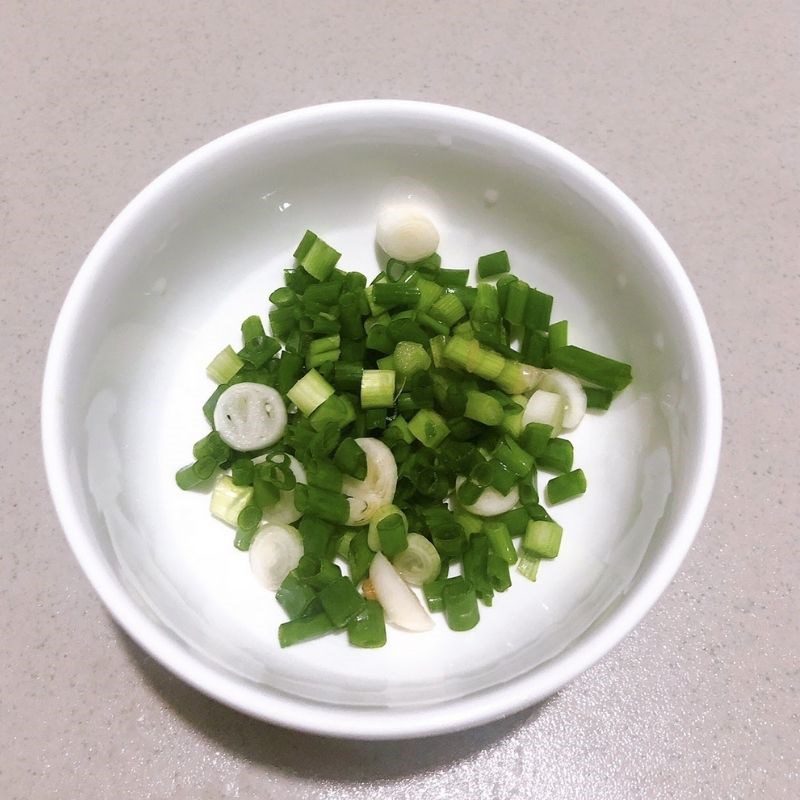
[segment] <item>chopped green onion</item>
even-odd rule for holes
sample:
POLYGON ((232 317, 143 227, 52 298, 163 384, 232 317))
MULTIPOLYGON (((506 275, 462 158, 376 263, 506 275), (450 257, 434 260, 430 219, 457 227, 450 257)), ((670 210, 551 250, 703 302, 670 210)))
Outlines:
MULTIPOLYGON (((269 301, 279 307, 289 307, 294 305, 297 301, 297 296, 294 290, 286 286, 277 289, 269 295, 269 301)), ((249 337, 245 334, 243 325, 243 337, 246 341, 249 337)), ((252 317, 247 319, 253 319, 252 317)), ((263 335, 263 326, 262 333, 263 335)))
POLYGON ((557 523, 550 521, 529 521, 521 545, 524 554, 530 557, 550 559, 555 558, 558 554, 562 537, 563 530, 557 523))
POLYGON ((335 627, 340 628, 346 627, 365 608, 365 600, 358 592, 354 584, 348 577, 343 576, 332 581, 322 588, 319 593, 319 600, 323 609, 335 627))
POLYGON ((330 424, 334 425, 337 430, 341 430, 354 421, 356 416, 354 408, 347 396, 331 395, 309 416, 309 422, 315 430, 320 431, 330 424))
POLYGON ((448 340, 445 347, 444 355, 447 360, 478 376, 492 381, 501 374, 507 361, 498 354, 484 348, 475 340, 469 340, 459 336, 454 336, 448 340))
POLYGON ((283 648, 326 635, 336 629, 329 617, 323 611, 308 617, 302 617, 282 623, 278 629, 279 644, 283 648))
POLYGON ((253 533, 261 522, 262 514, 261 508, 253 503, 248 503, 239 513, 237 517, 237 528, 248 533, 253 533))
POLYGON ((441 286, 449 288, 466 286, 469 279, 469 269, 460 270, 456 269, 439 269, 436 273, 431 275, 432 279, 436 281, 441 286))
POLYGON ((552 504, 557 504, 581 495, 586 491, 587 485, 585 475, 581 469, 577 469, 563 475, 557 476, 549 481, 546 488, 548 502, 552 504))
POLYGON ((179 469, 176 474, 176 482, 180 489, 187 490, 193 488, 209 478, 210 478, 217 466, 215 459, 210 456, 203 456, 192 464, 179 469))
POLYGON ((347 561, 351 579, 355 583, 359 583, 367 574, 375 552, 369 547, 368 540, 368 532, 366 528, 358 529, 350 542, 350 545, 348 550, 347 561))
POLYGON ((278 367, 277 379, 277 383, 276 387, 282 395, 286 395, 287 393, 300 377, 303 367, 303 359, 299 354, 286 350, 281 355, 278 367))
POLYGON ((255 475, 255 467, 253 463, 250 459, 245 457, 235 460, 231 466, 231 478, 233 483, 238 486, 252 486, 255 475))
POLYGON ((346 524, 350 514, 348 498, 343 494, 329 491, 316 487, 298 484, 295 491, 295 504, 298 511, 316 516, 336 524, 346 524))
POLYGON ((393 504, 388 504, 378 509, 370 519, 368 537, 368 544, 372 550, 383 552, 389 558, 404 550, 407 545, 406 535, 408 528, 406 515, 399 507, 393 504), (379 525, 386 520, 390 520, 382 532, 379 525), (387 552, 384 548, 384 537, 389 547, 392 552, 387 552))
POLYGON ((304 554, 311 556, 315 556, 320 559, 325 559, 331 537, 334 535, 335 529, 331 523, 310 515, 306 513, 299 523, 298 528, 303 541, 304 554))
POLYGON ((530 422, 525 426, 519 438, 520 445, 534 458, 538 458, 545 450, 549 441, 553 435, 553 427, 547 424, 538 422, 530 422))
POLYGON ((360 390, 361 381, 364 370, 362 364, 339 361, 334 365, 334 374, 333 379, 336 387, 342 391, 355 391, 360 390))
POLYGON ((445 581, 442 591, 442 597, 447 624, 453 631, 465 631, 475 627, 479 621, 480 616, 478 608, 476 592, 472 585, 462 576, 458 576, 445 581))
POLYGON ((316 590, 320 590, 325 586, 342 575, 341 570, 338 565, 327 559, 309 555, 303 555, 294 571, 299 580, 316 590))
POLYGON ((410 342, 400 341, 396 346, 393 356, 395 367, 399 375, 406 378, 418 372, 428 370, 431 365, 431 359, 423 346, 416 342, 410 342))
POLYGON ((493 552, 508 564, 514 564, 517 560, 517 554, 513 544, 513 541, 507 526, 501 522, 495 521, 487 521, 484 528, 487 537, 493 552))
POLYGON ((584 391, 586 395, 587 409, 607 410, 609 408, 613 398, 613 393, 611 390, 591 387, 584 387, 584 391))
POLYGON ((470 312, 470 317, 474 323, 495 323, 500 319, 499 300, 495 286, 489 283, 480 283, 477 287, 477 293, 475 302, 470 312))
POLYGON ((339 259, 342 255, 322 240, 315 236, 311 245, 306 250, 308 231, 297 250, 303 247, 306 251, 295 257, 307 273, 320 281, 327 280, 339 259))
POLYGON ((418 276, 414 280, 413 285, 419 290, 419 299, 416 307, 419 312, 427 312, 442 295, 445 289, 434 282, 422 277, 418 276))
POLYGON ((309 416, 329 397, 334 394, 334 389, 320 374, 316 369, 311 369, 308 373, 297 381, 287 394, 290 401, 294 403, 305 416, 309 416))
POLYGON ((525 309, 525 318, 523 323, 525 327, 533 330, 544 331, 548 330, 550 323, 550 319, 553 302, 553 297, 534 288, 529 288, 528 297, 525 309))
POLYGON ((213 360, 209 363, 206 369, 208 376, 213 380, 219 384, 227 384, 235 374, 244 366, 244 362, 234 351, 231 346, 227 346, 215 356, 213 360))
POLYGON ((546 334, 538 330, 526 329, 523 336, 521 348, 521 357, 524 362, 537 367, 542 367, 546 366, 548 354, 548 342, 546 334))
POLYGON ((364 648, 376 648, 384 646, 386 642, 386 632, 383 608, 376 600, 366 600, 363 608, 349 623, 347 628, 349 643, 354 646, 364 648))
POLYGON ((442 595, 443 589, 447 578, 442 578, 424 584, 422 588, 426 603, 430 612, 440 612, 444 610, 444 603, 442 595))
POLYGON ((260 317, 256 315, 247 318, 243 321, 241 327, 243 343, 246 344, 250 341, 261 337, 265 337, 265 331, 260 317))
POLYGON ((353 477, 358 480, 364 480, 367 474, 367 458, 365 452, 353 438, 347 438, 342 441, 335 453, 333 459, 335 465, 344 473, 353 477))
POLYGON ((630 384, 632 378, 631 365, 570 345, 553 350, 550 354, 550 361, 553 366, 578 378, 603 388, 615 391, 620 391, 630 384))
POLYGON ((363 409, 393 406, 395 387, 395 372, 391 370, 363 370, 361 385, 361 405, 363 409))
POLYGON ((477 269, 479 278, 485 278, 509 272, 510 266, 507 252, 502 250, 497 252, 481 256, 478 260, 477 269))
POLYGON ((499 522, 505 525, 512 537, 518 537, 523 535, 525 531, 530 518, 528 511, 524 508, 517 508, 491 518, 487 518, 486 522, 499 522))
POLYGON ((310 586, 298 579, 294 571, 291 571, 281 584, 276 593, 276 599, 291 620, 297 619, 303 615, 316 598, 316 593, 310 586))
POLYGON ((550 351, 567 346, 568 340, 568 323, 565 319, 558 322, 553 323, 549 326, 548 347, 550 351))
POLYGON ((409 429, 415 438, 427 447, 434 448, 438 447, 444 440, 449 435, 450 431, 444 419, 439 414, 432 410, 428 409, 422 409, 415 415, 409 423, 409 429))
POLYGON ((193 457, 198 460, 204 457, 211 457, 217 465, 221 464, 229 459, 231 452, 231 448, 223 441, 218 432, 212 431, 205 437, 194 444, 193 449, 193 457))
POLYGON ((393 308, 397 306, 415 307, 420 299, 420 291, 417 287, 406 284, 394 283, 378 283, 373 286, 372 297, 375 303, 387 309, 393 308))
POLYGON ((466 394, 466 406, 464 412, 465 417, 472 419, 485 425, 494 426, 501 424, 504 418, 504 412, 500 403, 493 397, 485 393, 476 391, 468 391, 466 394))
POLYGON ((568 472, 572 469, 574 449, 571 441, 561 438, 553 438, 548 440, 544 448, 536 457, 537 464, 540 468, 556 472, 564 473, 568 472))
POLYGON ((531 581, 536 581, 538 570, 540 563, 540 559, 522 553, 517 564, 517 570, 520 575, 531 581))
POLYGON ((231 526, 236 527, 239 514, 250 502, 253 496, 253 487, 236 486, 228 475, 220 475, 217 479, 211 497, 210 510, 212 515, 231 526))
POLYGON ((455 294, 444 293, 437 301, 433 303, 428 312, 430 317, 450 327, 466 315, 466 309, 455 294))

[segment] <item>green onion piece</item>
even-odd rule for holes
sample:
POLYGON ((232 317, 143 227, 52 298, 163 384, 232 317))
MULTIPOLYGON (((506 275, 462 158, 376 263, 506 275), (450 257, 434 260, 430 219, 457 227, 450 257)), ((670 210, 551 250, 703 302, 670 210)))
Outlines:
POLYGON ((341 339, 339 335, 335 334, 310 341, 306 351, 308 354, 315 355, 326 352, 339 349, 341 343, 341 339))
MULTIPOLYGON (((393 519, 387 529, 387 533, 391 527, 399 525, 403 529, 402 546, 396 553, 405 548, 406 544, 405 534, 408 530, 406 514, 396 505, 392 504, 388 504, 378 509, 370 519, 368 537, 368 543, 373 551, 381 551, 390 558, 393 554, 386 553, 382 546, 382 542, 378 526, 384 519, 393 519)), ((395 534, 389 533, 390 538, 395 534)))
POLYGON ((468 312, 472 309, 477 298, 477 287, 462 286, 458 287, 454 287, 450 290, 459 300, 468 312))
POLYGON ((495 323, 500 319, 499 302, 498 295, 495 286, 489 283, 480 283, 477 287, 477 293, 474 305, 470 312, 470 317, 474 323, 495 323))
POLYGON ((529 507, 538 507, 539 501, 538 491, 536 485, 536 477, 534 473, 529 480, 522 481, 519 485, 519 499, 520 503, 527 511, 529 507))
POLYGON ((523 552, 520 556, 517 566, 517 571, 525 578, 531 581, 536 581, 538 570, 540 563, 540 559, 528 555, 523 552))
POLYGON ((557 523, 550 521, 529 521, 521 545, 524 554, 530 557, 551 559, 557 557, 560 547, 563 530, 557 523))
POLYGON ((366 298, 369 308, 371 314, 375 317, 377 317, 385 313, 388 310, 384 307, 379 305, 374 299, 374 288, 375 284, 367 287, 364 291, 364 295, 366 298))
POLYGON ((275 338, 268 336, 257 336, 247 342, 238 354, 242 359, 257 368, 264 366, 271 359, 277 354, 281 347, 280 342, 275 338))
POLYGON ((575 376, 584 381, 595 384, 599 387, 615 391, 620 391, 630 384, 632 378, 631 365, 608 358, 572 345, 568 345, 554 350, 550 354, 550 361, 553 366, 575 376))
POLYGON ((345 627, 364 609, 365 600, 359 593, 353 583, 348 577, 343 576, 332 581, 322 588, 319 593, 319 599, 323 609, 337 629, 345 627))
POLYGON ((221 464, 229 459, 231 454, 231 448, 224 442, 216 431, 212 431, 207 435, 193 445, 193 455, 196 460, 206 457, 210 457, 214 459, 215 464, 221 464))
POLYGON ((297 309, 293 306, 288 307, 281 307, 272 309, 269 313, 270 326, 273 336, 281 340, 286 341, 291 333, 296 330, 298 323, 297 309))
POLYGON ((549 326, 548 347, 550 351, 567 346, 568 340, 568 323, 565 319, 558 322, 553 323, 549 326))
POLYGON ((320 310, 333 304, 338 300, 342 290, 342 284, 341 280, 327 280, 324 282, 312 285, 307 288, 303 296, 303 301, 308 309, 310 303, 319 304, 318 309, 320 310))
POLYGON ((245 506, 249 504, 253 496, 253 487, 241 487, 234 484, 228 475, 219 475, 212 491, 210 505, 211 514, 231 526, 236 527, 239 514, 245 506))
POLYGON ((526 363, 538 367, 545 367, 548 354, 548 343, 546 334, 538 330, 526 329, 522 340, 521 351, 521 358, 526 363))
POLYGON ((577 469, 562 475, 558 476, 548 481, 546 489, 547 499, 550 504, 555 504, 560 503, 581 495, 586 491, 587 485, 585 475, 582 469, 577 469))
POLYGON ((366 431, 385 430, 388 410, 387 408, 372 408, 366 410, 364 413, 364 426, 366 431))
POLYGON ((439 574, 441 567, 441 558, 433 543, 419 533, 407 533, 406 548, 391 559, 395 569, 402 578, 408 583, 415 586, 421 586, 434 580, 439 574))
POLYGON ((333 458, 334 464, 344 473, 358 480, 365 480, 367 473, 367 460, 365 452, 353 438, 346 438, 341 442, 336 451, 333 458))
POLYGON ((329 397, 334 394, 334 389, 320 374, 316 369, 311 369, 306 375, 299 379, 287 393, 289 400, 294 403, 305 416, 309 416, 329 397))
POLYGON ((226 384, 218 385, 211 396, 207 399, 202 408, 204 415, 209 423, 209 424, 213 425, 213 417, 217 402, 222 393, 230 387, 226 384))
POLYGON ((350 543, 347 557, 347 561, 351 579, 356 584, 360 582, 367 574, 375 552, 369 547, 368 540, 368 532, 365 527, 356 531, 350 543))
POLYGON ((544 331, 548 331, 553 302, 553 297, 534 288, 530 288, 528 293, 528 297, 525 310, 525 318, 523 323, 525 327, 533 330, 544 331))
POLYGON ((435 273, 441 268, 441 258, 438 253, 433 253, 433 254, 417 262, 415 262, 409 265, 412 269, 430 274, 435 273))
POLYGON ((256 315, 247 318, 243 321, 241 327, 243 344, 247 344, 251 340, 266 336, 265 331, 260 317, 256 315))
POLYGON ((613 391, 600 388, 588 387, 584 387, 584 391, 586 395, 587 405, 587 409, 607 410, 609 408, 613 398, 613 391))
POLYGON ((507 273, 499 276, 495 284, 498 292, 498 297, 501 315, 504 316, 507 305, 508 293, 512 284, 518 281, 516 277, 507 273))
POLYGON ((518 438, 522 435, 522 420, 524 409, 520 407, 509 409, 504 410, 504 418, 501 424, 503 430, 513 437, 518 438))
POLYGON ((299 354, 288 351, 284 351, 281 355, 278 367, 277 380, 276 388, 284 397, 287 393, 300 377, 303 367, 303 359, 299 354))
POLYGON ((332 581, 338 579, 342 575, 341 570, 338 565, 329 560, 310 555, 303 555, 295 569, 295 573, 298 579, 315 590, 319 590, 332 581))
POLYGON ((309 421, 315 430, 320 431, 330 424, 334 425, 337 430, 341 430, 355 420, 355 410, 352 404, 345 396, 331 395, 311 414, 309 421))
POLYGON ((404 514, 394 514, 386 516, 377 523, 376 528, 380 544, 380 550, 390 559, 403 552, 408 547, 407 536, 407 522, 404 514))
POLYGON ((326 243, 322 239, 316 238, 306 252, 296 259, 306 272, 318 280, 323 281, 327 280, 333 271, 336 264, 342 255, 326 243))
POLYGON ((463 529, 467 538, 481 531, 484 525, 484 520, 468 512, 461 510, 455 511, 455 518, 457 522, 463 529))
POLYGON ((419 324, 412 319, 396 314, 387 327, 387 332, 395 344, 401 341, 417 342, 422 345, 428 345, 429 337, 419 324))
POLYGON ((484 527, 484 530, 493 552, 508 564, 514 564, 517 560, 517 554, 508 528, 504 523, 496 521, 487 521, 484 527))
POLYGON ((316 234, 309 230, 306 230, 300 242, 293 253, 293 257, 298 261, 308 253, 311 247, 318 238, 316 234))
POLYGON ((478 376, 488 380, 494 380, 501 374, 507 361, 500 355, 482 347, 477 341, 467 339, 461 336, 454 336, 448 340, 443 354, 447 360, 478 376))
POLYGON ((345 524, 348 520, 350 511, 348 498, 343 494, 308 485, 303 493, 296 490, 304 485, 299 483, 295 492, 295 505, 299 511, 320 517, 322 519, 338 524, 345 524))
POLYGON ((471 537, 463 555, 463 577, 473 586, 478 597, 487 605, 492 604, 493 591, 488 574, 489 543, 485 535, 479 534, 471 537))
POLYGON ((233 483, 238 486, 252 486, 255 475, 255 467, 252 461, 248 458, 239 458, 232 463, 231 468, 231 478, 233 483))
POLYGON ((504 318, 512 325, 517 326, 522 325, 525 319, 525 315, 529 291, 530 287, 525 281, 518 281, 508 286, 504 310, 504 318))
POLYGON ((487 575, 491 586, 494 591, 501 592, 506 591, 511 585, 511 579, 509 569, 509 563, 505 560, 492 552, 488 554, 487 565, 487 575))
MULTIPOLYGON (((360 367, 366 355, 366 343, 365 339, 361 339, 354 341, 348 340, 342 341, 341 353, 340 360, 349 364, 356 364, 360 367)), ((360 384, 360 372, 358 383, 360 384)))
POLYGON ((253 483, 253 494, 252 501, 262 509, 268 509, 275 505, 280 498, 280 490, 273 484, 262 479, 256 474, 253 483))
POLYGON ((306 367, 311 368, 316 368, 328 362, 336 362, 340 357, 340 350, 338 349, 315 354, 308 353, 306 359, 306 367))
POLYGON ((495 449, 494 456, 509 469, 519 478, 523 478, 529 475, 534 465, 534 458, 522 448, 510 436, 505 436, 502 443, 495 449))
POLYGON ((355 391, 360 389, 361 381, 363 373, 363 367, 361 364, 342 361, 338 361, 334 367, 333 381, 337 389, 344 391, 355 391))
POLYGON ((373 286, 372 299, 379 305, 385 308, 390 309, 398 306, 415 307, 420 299, 420 291, 417 287, 406 284, 396 283, 377 283, 373 286))
POLYGON ((248 503, 239 513, 237 517, 237 528, 250 533, 254 532, 260 523, 262 516, 261 508, 253 503, 248 503))
POLYGON ((463 551, 467 540, 463 528, 453 519, 451 522, 440 525, 431 530, 432 541, 437 550, 442 558, 457 558, 463 551))
POLYGON ((431 274, 432 279, 436 281, 441 286, 448 288, 466 286, 469 279, 469 269, 460 270, 456 269, 439 269, 435 274, 431 274))
POLYGON ((465 506, 470 506, 477 502, 480 497, 483 493, 484 487, 472 480, 466 480, 457 488, 456 495, 458 501, 465 506))
POLYGON ((383 608, 376 600, 366 600, 364 607, 349 623, 347 628, 349 643, 354 646, 364 648, 376 648, 384 646, 386 642, 386 632, 383 608))
POLYGON ((553 430, 552 426, 542 423, 532 422, 525 426, 519 438, 519 442, 522 448, 535 458, 539 458, 546 448, 553 434, 553 430))
POLYGON ((466 315, 466 310, 464 306, 455 294, 446 293, 433 303, 428 312, 430 317, 450 327, 466 315))
POLYGON ((419 290, 419 299, 416 307, 419 312, 427 312, 438 299, 442 296, 444 289, 434 282, 417 275, 412 283, 419 290))
POLYGON ((450 330, 449 326, 441 322, 436 320, 423 312, 417 312, 417 322, 426 329, 428 333, 443 336, 449 334, 450 330))
POLYGON ((444 611, 444 603, 442 595, 443 589, 447 578, 435 580, 423 585, 423 593, 429 610, 431 613, 444 611))
POLYGON ((208 376, 213 380, 219 384, 227 384, 235 374, 244 366, 244 362, 233 350, 230 346, 227 346, 215 356, 213 360, 209 363, 206 369, 208 376))
POLYGON ((465 631, 475 627, 480 619, 475 589, 464 577, 460 576, 446 580, 442 590, 442 597, 447 624, 453 631, 465 631))
POLYGON ((278 637, 280 646, 284 648, 325 635, 333 631, 335 627, 329 617, 323 611, 308 617, 303 617, 283 623, 278 627, 278 637))
POLYGON ((360 395, 362 409, 386 407, 392 406, 394 402, 395 382, 395 372, 391 370, 364 370, 362 375, 360 395))
POLYGON ((316 486, 323 489, 334 492, 340 492, 342 487, 343 476, 337 465, 331 460, 324 458, 312 458, 307 460, 305 465, 307 477, 307 484, 311 486, 316 486))
POLYGON ((388 279, 393 283, 399 281, 403 276, 407 274, 408 267, 408 263, 393 258, 389 258, 385 268, 385 273, 388 279))
POLYGON ((392 355, 385 356, 376 360, 376 364, 378 369, 383 370, 389 370, 396 371, 395 366, 395 361, 393 353, 392 355))
POLYGON ((309 586, 300 580, 292 570, 286 577, 276 592, 276 600, 286 613, 290 620, 298 619, 305 613, 316 597, 316 592, 309 586))
POLYGON ((444 352, 447 341, 446 335, 439 335, 430 339, 429 343, 434 367, 439 368, 443 366, 444 358, 444 352))
POLYGON ((303 541, 304 553, 309 556, 314 556, 320 559, 325 559, 331 537, 334 535, 335 529, 332 524, 316 517, 306 514, 297 526, 303 541))
POLYGON ((381 324, 375 324, 369 328, 366 339, 366 345, 368 349, 376 350, 385 354, 390 354, 393 350, 395 345, 395 341, 389 333, 388 326, 381 324))
MULTIPOLYGON (((294 305, 297 301, 297 296, 294 290, 286 286, 277 289, 269 295, 269 301, 278 307, 289 307, 294 305)), ((243 326, 243 335, 246 341, 248 337, 244 336, 244 324, 243 326)))
POLYGON ((193 488, 209 478, 210 478, 217 466, 217 464, 213 457, 209 456, 204 456, 192 464, 184 467, 178 470, 175 477, 177 485, 183 490, 187 490, 193 488))
POLYGON ((487 518, 487 522, 499 522, 505 525, 512 537, 518 537, 523 535, 530 519, 529 512, 524 508, 517 508, 491 518, 487 518))
POLYGON ((428 370, 431 365, 431 359, 423 346, 416 342, 409 342, 401 341, 396 345, 393 357, 396 371, 403 377, 409 377, 417 372, 428 370))
POLYGON ((337 541, 336 556, 346 561, 349 555, 350 544, 355 534, 355 530, 350 530, 345 532, 339 537, 337 541))
POLYGON ((468 391, 466 394, 466 406, 464 412, 464 416, 486 425, 493 426, 501 424, 504 417, 504 413, 502 405, 493 397, 485 393, 476 391, 468 391))
POLYGON ((572 469, 574 450, 572 442, 566 439, 560 438, 553 438, 548 440, 543 450, 536 458, 536 462, 539 467, 547 470, 562 473, 568 472, 572 469))
POLYGON ((430 409, 422 409, 415 415, 409 423, 409 429, 415 438, 427 447, 434 448, 438 447, 447 437, 450 432, 446 422, 438 413, 430 409))
POLYGON ((496 458, 492 458, 489 463, 492 470, 492 477, 490 485, 503 495, 507 495, 514 486, 518 480, 517 475, 496 458))
POLYGON ((481 256, 478 260, 477 269, 479 278, 485 278, 500 274, 509 272, 510 266, 507 252, 502 250, 497 252, 481 256))
POLYGON ((360 304, 357 295, 351 292, 347 292, 342 294, 339 300, 339 319, 341 326, 341 334, 343 338, 350 340, 361 339, 364 335, 364 331, 363 324, 360 312, 360 304))

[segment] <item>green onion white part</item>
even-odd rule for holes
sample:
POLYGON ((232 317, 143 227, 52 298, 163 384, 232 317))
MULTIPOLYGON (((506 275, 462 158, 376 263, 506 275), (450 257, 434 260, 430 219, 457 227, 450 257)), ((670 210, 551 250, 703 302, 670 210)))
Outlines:
POLYGON ((428 257, 436 251, 439 243, 439 234, 434 224, 419 207, 411 204, 389 205, 381 210, 378 216, 376 231, 376 239, 382 250, 390 257, 406 262, 415 262, 428 257))
MULTIPOLYGON (((302 512, 298 511, 295 504, 295 489, 279 491, 279 498, 275 504, 263 510, 265 520, 273 523, 288 524, 294 523, 302 516, 302 512)), ((294 476, 297 483, 306 484, 307 480, 304 467, 293 455, 285 454, 289 461, 289 467, 294 476)), ((262 463, 266 460, 267 456, 260 456, 253 459, 254 464, 262 463)))
POLYGON ((210 505, 211 514, 232 527, 236 527, 239 514, 250 501, 253 495, 253 487, 236 486, 228 475, 220 474, 216 480, 211 496, 210 505))
POLYGON ((384 610, 387 621, 406 630, 417 632, 430 630, 433 626, 433 620, 425 610, 417 597, 385 556, 381 553, 376 553, 370 566, 369 576, 379 602, 384 610))
POLYGON ((575 428, 580 422, 585 414, 587 401, 585 392, 581 384, 575 377, 556 369, 550 369, 543 372, 539 385, 540 389, 559 394, 563 400, 564 408, 562 425, 564 429, 570 430, 575 428))
MULTIPOLYGON (((504 495, 490 486, 485 488, 474 504, 467 505, 461 504, 465 511, 483 517, 487 517, 499 515, 511 510, 516 507, 519 501, 519 492, 517 486, 512 487, 508 494, 504 495)), ((456 490, 464 483, 465 478, 461 476, 456 479, 456 490)))
POLYGON ((355 440, 365 453, 367 460, 367 475, 361 482, 345 474, 342 485, 342 492, 349 497, 350 515, 347 524, 355 526, 367 524, 381 507, 391 504, 394 497, 397 481, 397 466, 391 450, 380 440, 368 437, 362 437, 355 440))
POLYGON ((297 566, 303 554, 303 541, 297 529, 289 525, 282 525, 275 523, 268 523, 261 528, 250 545, 249 558, 251 569, 261 584, 272 591, 276 591, 289 573, 297 566))
POLYGON ((274 388, 256 383, 243 382, 232 385, 222 393, 218 400, 214 413, 214 425, 222 440, 231 447, 241 452, 245 452, 262 449, 276 443, 284 434, 287 422, 287 412, 282 397, 274 388))
POLYGON ((393 558, 391 563, 401 578, 413 586, 421 586, 434 580, 437 576, 441 568, 441 558, 434 545, 425 537, 418 533, 408 533, 408 548, 393 558))
POLYGON ((553 429, 553 435, 557 436, 563 425, 564 410, 565 404, 562 396, 558 393, 537 389, 531 396, 523 413, 522 422, 524 426, 532 422, 536 422, 550 425, 553 429))

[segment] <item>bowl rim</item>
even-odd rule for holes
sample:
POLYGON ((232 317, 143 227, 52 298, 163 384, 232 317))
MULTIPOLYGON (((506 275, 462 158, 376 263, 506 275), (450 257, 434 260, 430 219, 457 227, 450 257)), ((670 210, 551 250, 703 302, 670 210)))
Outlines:
POLYGON ((564 147, 522 126, 479 112, 442 104, 417 101, 382 99, 344 101, 305 107, 264 118, 229 132, 196 149, 162 172, 128 203, 99 238, 75 276, 57 319, 46 359, 41 400, 41 434, 46 475, 56 513, 69 544, 85 574, 116 622, 151 656, 191 686, 233 708, 266 721, 305 732, 358 739, 395 739, 447 733, 490 722, 538 703, 560 689, 611 651, 647 614, 674 577, 700 528, 712 494, 720 456, 722 425, 722 399, 718 365, 710 332, 697 296, 681 264, 661 234, 636 204, 608 178, 564 147), (68 431, 64 423, 62 387, 66 385, 71 344, 78 331, 82 311, 109 254, 151 202, 183 176, 229 148, 299 124, 306 125, 366 114, 460 123, 513 138, 575 174, 591 185, 628 227, 643 237, 683 306, 694 336, 703 378, 698 389, 702 441, 698 443, 697 478, 660 557, 641 571, 616 607, 554 657, 510 681, 461 697, 425 706, 343 706, 312 701, 254 684, 219 667, 203 662, 172 633, 144 611, 127 592, 82 525, 78 506, 69 489, 70 454, 68 431))

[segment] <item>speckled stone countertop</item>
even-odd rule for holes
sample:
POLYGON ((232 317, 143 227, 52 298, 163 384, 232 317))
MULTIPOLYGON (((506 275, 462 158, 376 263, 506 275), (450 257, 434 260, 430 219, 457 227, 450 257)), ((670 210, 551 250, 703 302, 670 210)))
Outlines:
POLYGON ((793 0, 677 2, 354 2, 139 2, 7 0, 0 5, 0 97, 0 261, 1 451, 0 479, 0 798, 417 798, 797 798, 800 794, 798 578, 798 442, 800 254, 800 5, 793 0), (57 311, 83 258, 111 219, 145 183, 194 147, 249 121, 291 108, 333 99, 395 97, 441 101, 485 111, 528 126, 570 148, 609 175, 643 207, 676 250, 700 295, 718 348, 725 399, 725 432, 719 481, 705 523, 677 579, 642 625, 597 666, 542 705, 481 729, 420 742, 360 744, 300 735, 250 720, 190 690, 143 654, 111 621, 66 546, 47 495, 39 449, 39 393, 45 352, 57 311))

